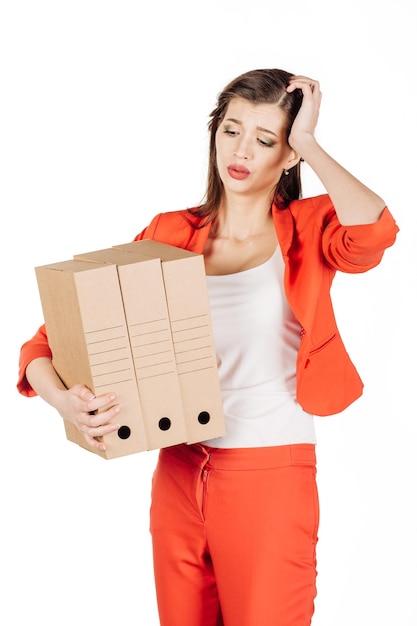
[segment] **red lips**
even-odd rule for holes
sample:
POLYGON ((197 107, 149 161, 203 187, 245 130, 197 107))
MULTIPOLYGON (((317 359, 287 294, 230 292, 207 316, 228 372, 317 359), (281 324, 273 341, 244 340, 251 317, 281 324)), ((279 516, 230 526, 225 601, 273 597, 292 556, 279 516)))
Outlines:
POLYGON ((243 166, 238 164, 233 164, 229 166, 228 165, 227 169, 229 176, 234 179, 238 180, 242 180, 246 178, 250 175, 250 170, 243 166))

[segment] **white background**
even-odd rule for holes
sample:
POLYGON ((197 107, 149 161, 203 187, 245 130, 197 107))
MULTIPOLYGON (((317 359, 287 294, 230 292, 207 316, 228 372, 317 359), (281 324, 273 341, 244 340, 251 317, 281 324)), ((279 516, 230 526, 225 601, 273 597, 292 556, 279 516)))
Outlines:
MULTIPOLYGON (((365 395, 341 415, 317 419, 318 476, 321 499, 321 524, 318 551, 318 595, 313 626, 417 625, 416 408, 412 396, 416 383, 416 263, 415 259, 416 197, 415 33, 412 0, 287 1, 169 0, 151 2, 127 0, 3 0, 0 11, 0 182, 2 231, 1 260, 3 338, 2 344, 1 521, 1 624, 12 626, 35 623, 51 626, 157 625, 148 522, 150 485, 156 451, 105 461, 66 441, 60 416, 41 400, 22 398, 15 389, 20 346, 43 322, 33 267, 66 259, 77 253, 130 241, 157 212, 198 205, 204 192, 207 145, 206 125, 218 91, 239 73, 259 67, 277 67, 318 78, 324 95, 317 135, 326 150, 384 198, 401 226, 400 236, 379 267, 364 276, 338 276, 333 292, 340 328, 349 351, 365 382, 365 395)), ((318 182, 305 166, 305 196, 323 191, 318 182)))

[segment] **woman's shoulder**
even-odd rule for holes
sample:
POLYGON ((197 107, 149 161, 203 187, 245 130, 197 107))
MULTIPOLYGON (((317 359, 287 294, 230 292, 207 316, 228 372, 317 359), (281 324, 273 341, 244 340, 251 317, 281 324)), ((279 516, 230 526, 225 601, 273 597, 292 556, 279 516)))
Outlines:
POLYGON ((159 223, 174 224, 185 224, 191 225, 195 227, 199 227, 204 222, 206 218, 201 217, 196 214, 197 208, 186 208, 177 210, 164 212, 160 213, 157 217, 159 223))
POLYGON ((181 209, 179 210, 162 212, 156 215, 145 229, 135 237, 135 240, 148 239, 153 239, 165 243, 188 249, 200 248, 199 242, 200 238, 199 233, 203 238, 204 226, 206 219, 198 216, 193 211, 193 209, 181 209))
POLYGON ((316 196, 311 196, 294 200, 290 203, 288 207, 293 214, 307 214, 316 213, 325 214, 330 212, 334 212, 334 206, 328 194, 321 194, 316 196))
POLYGON ((327 193, 315 196, 311 196, 294 200, 288 205, 287 210, 292 217, 293 221, 296 226, 298 231, 317 229, 321 232, 329 222, 338 221, 335 209, 331 199, 327 193))

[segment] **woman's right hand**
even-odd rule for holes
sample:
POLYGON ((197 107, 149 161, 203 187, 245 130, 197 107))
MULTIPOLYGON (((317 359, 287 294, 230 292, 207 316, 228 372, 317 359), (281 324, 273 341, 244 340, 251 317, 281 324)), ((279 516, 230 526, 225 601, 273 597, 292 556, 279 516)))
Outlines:
POLYGON ((69 389, 61 391, 60 398, 56 407, 62 417, 74 424, 83 436, 89 446, 103 451, 106 449, 102 437, 119 429, 120 425, 114 421, 121 409, 120 405, 116 404, 117 396, 115 393, 107 393, 96 397, 89 388, 81 384, 77 384, 69 389))
POLYGON ((50 359, 45 357, 35 359, 28 364, 26 371, 26 377, 29 383, 36 393, 57 410, 62 417, 75 425, 90 446, 100 450, 106 450, 105 445, 101 438, 106 435, 119 429, 119 424, 114 421, 122 407, 117 402, 117 394, 109 392, 96 397, 92 391, 84 385, 77 384, 68 389, 64 385, 55 370, 50 359))

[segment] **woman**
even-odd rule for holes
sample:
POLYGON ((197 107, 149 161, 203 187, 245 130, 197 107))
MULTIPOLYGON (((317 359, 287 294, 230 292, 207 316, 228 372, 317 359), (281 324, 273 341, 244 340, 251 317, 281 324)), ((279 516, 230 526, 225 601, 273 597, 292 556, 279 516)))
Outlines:
MULTIPOLYGON (((135 239, 150 238, 204 254, 227 432, 224 437, 188 446, 184 444, 161 450, 153 482, 151 518, 156 586, 161 626, 306 626, 311 623, 316 591, 316 547, 319 511, 315 475, 315 437, 313 416, 340 412, 362 394, 362 382, 345 349, 336 326, 329 291, 336 270, 355 273, 366 271, 379 263, 386 248, 394 243, 398 229, 383 200, 338 164, 319 145, 314 134, 322 97, 317 81, 276 69, 251 71, 233 80, 221 93, 210 121, 210 153, 206 202, 195 209, 159 214, 135 239), (300 160, 307 162, 323 183, 327 193, 315 198, 301 199, 300 160)), ((114 393, 96 397, 82 383, 66 391, 53 368, 44 326, 22 347, 19 391, 27 396, 38 394, 80 429, 90 446, 104 447, 99 438, 117 429, 117 415, 120 409, 114 393)))

